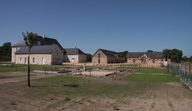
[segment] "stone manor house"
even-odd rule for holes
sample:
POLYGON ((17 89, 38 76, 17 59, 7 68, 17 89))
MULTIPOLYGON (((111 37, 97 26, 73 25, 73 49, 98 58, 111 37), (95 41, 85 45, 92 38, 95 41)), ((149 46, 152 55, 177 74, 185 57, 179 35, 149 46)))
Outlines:
POLYGON ((138 65, 145 67, 157 67, 166 66, 168 62, 163 58, 163 56, 162 52, 155 52, 151 51, 145 52, 128 52, 126 56, 126 58, 124 52, 116 52, 108 50, 102 49, 98 49, 95 53, 92 58, 92 63, 98 65, 103 65, 115 63, 124 63, 138 65))
MULTIPOLYGON (((62 46, 56 39, 50 38, 43 36, 37 36, 36 39, 35 44, 32 48, 30 54, 30 63, 33 64, 50 65, 59 64, 63 64, 64 62, 69 63, 85 63, 87 59, 87 55, 83 51, 78 48, 63 48, 62 46)), ((163 58, 162 52, 155 52, 151 51, 145 52, 130 52, 126 51, 122 52, 117 52, 104 49, 98 49, 92 57, 92 64, 104 65, 108 64, 119 63, 123 63, 132 64, 143 65, 151 67, 156 66, 154 67, 159 67, 164 65, 166 66, 167 65, 167 61, 163 58)), ((25 40, 21 40, 21 41, 12 46, 12 57, 11 61, 16 64, 27 64, 28 52, 28 48, 25 44, 25 40)))
MULTIPOLYGON (((57 64, 61 64, 64 62, 75 62, 77 63, 82 62, 86 62, 86 56, 82 50, 75 48, 68 49, 64 49, 60 43, 55 39, 50 38, 43 36, 38 36, 37 35, 35 44, 32 48, 30 54, 30 63, 32 64, 51 65, 57 64)), ((28 52, 28 48, 25 44, 25 41, 23 40, 19 41, 19 42, 12 46, 12 57, 11 59, 12 63, 19 64, 27 64, 28 52)))

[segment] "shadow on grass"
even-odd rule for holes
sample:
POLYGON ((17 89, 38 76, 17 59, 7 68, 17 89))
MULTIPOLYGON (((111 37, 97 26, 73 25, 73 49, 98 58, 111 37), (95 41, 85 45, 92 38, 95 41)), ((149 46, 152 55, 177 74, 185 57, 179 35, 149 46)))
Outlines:
POLYGON ((2 75, 1 74, 0 79, 9 79, 16 78, 25 77, 22 75, 2 75))
POLYGON ((75 88, 79 87, 79 84, 64 84, 63 86, 67 87, 71 87, 75 88))
POLYGON ((61 88, 62 86, 65 87, 77 88, 81 85, 77 84, 75 84, 71 83, 73 84, 69 84, 57 85, 32 85, 31 88, 41 88, 52 87, 56 87, 61 88))

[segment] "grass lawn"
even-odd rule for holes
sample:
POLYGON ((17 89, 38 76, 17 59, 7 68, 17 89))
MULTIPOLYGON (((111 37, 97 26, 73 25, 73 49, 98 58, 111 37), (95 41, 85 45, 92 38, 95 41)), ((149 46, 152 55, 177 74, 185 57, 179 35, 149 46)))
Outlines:
POLYGON ((167 74, 165 69, 159 69, 143 68, 134 74, 124 78, 121 80, 112 80, 99 78, 95 78, 80 76, 61 76, 46 78, 35 80, 32 81, 32 88, 26 88, 26 83, 21 82, 20 85, 14 87, 20 87, 19 89, 23 90, 24 93, 25 91, 27 95, 32 95, 35 97, 41 97, 51 95, 59 95, 63 96, 63 95, 71 97, 87 96, 112 97, 136 96, 137 96, 141 95, 145 93, 145 89, 152 86, 153 85, 155 85, 168 82, 172 82, 177 81, 176 77, 172 75, 168 74, 167 74))
MULTIPOLYGON (((9 64, 5 65, 0 65, 0 72, 14 72, 23 71, 27 71, 27 65, 19 64, 9 64)), ((45 71, 43 70, 52 71, 56 71, 61 70, 65 67, 61 65, 31 65, 31 69, 34 70, 41 70, 45 71)))
POLYGON ((168 74, 166 69, 164 68, 159 69, 149 68, 143 68, 141 69, 137 72, 134 74, 129 76, 128 79, 129 80, 134 81, 141 84, 147 84, 145 85, 151 84, 164 83, 168 82, 172 82, 177 81, 177 79, 174 75, 170 74, 168 74))
POLYGON ((143 68, 141 69, 137 72, 135 74, 131 75, 127 78, 125 79, 129 79, 127 80, 132 81, 139 86, 139 88, 144 90, 147 89, 151 88, 152 87, 157 87, 161 84, 167 83, 170 82, 175 82, 179 80, 174 76, 176 75, 168 74, 166 69, 164 68, 160 69, 148 68, 143 68))
POLYGON ((3 101, 0 101, 0 108, 6 109, 17 109, 18 111, 22 110, 33 109, 32 111, 54 111, 52 110, 60 111, 69 109, 69 111, 79 110, 82 111, 99 111, 106 110, 108 111, 122 109, 124 108, 124 111, 136 111, 140 108, 144 109, 147 111, 149 107, 159 109, 158 103, 163 105, 159 107, 164 109, 165 111, 168 107, 172 108, 177 109, 177 105, 184 106, 176 103, 169 98, 177 99, 177 98, 189 101, 189 102, 183 104, 190 108, 191 104, 190 98, 192 94, 186 88, 182 86, 178 86, 178 81, 175 76, 167 73, 166 69, 140 68, 136 73, 131 75, 123 76, 123 78, 114 80, 110 78, 101 78, 81 76, 64 75, 60 76, 44 78, 33 80, 31 82, 31 88, 27 88, 27 81, 17 82, 16 83, 0 84, 0 99, 3 101), (177 83, 176 86, 168 84, 167 83, 171 82, 171 84, 177 83), (9 107, 3 107, 7 105, 9 107))
POLYGON ((32 81, 32 88, 28 89, 25 89, 24 92, 26 92, 31 95, 38 97, 46 96, 51 95, 57 95, 71 97, 87 97, 91 96, 108 97, 119 97, 127 95, 129 95, 137 93, 137 90, 139 90, 134 88, 137 88, 133 86, 129 86, 132 84, 123 83, 125 84, 114 82, 116 81, 106 81, 90 78, 81 77, 73 76, 57 76, 59 77, 54 77, 41 79, 32 81))
MULTIPOLYGON (((83 68, 84 67, 80 65, 76 65, 74 66, 70 64, 58 65, 35 65, 31 64, 31 70, 40 70, 45 71, 43 70, 50 71, 60 71, 64 69, 65 68, 71 68, 75 67, 77 69, 83 68)), ((9 62, 0 62, 0 72, 14 72, 23 71, 27 71, 27 65, 25 64, 13 64, 9 62)), ((126 69, 134 67, 136 67, 136 65, 120 64, 116 64, 118 65, 101 66, 86 66, 86 69, 89 70, 101 69, 106 70, 111 70, 122 69, 126 69)))
POLYGON ((17 65, 10 64, 6 65, 1 65, 0 68, 0 72, 14 72, 21 71, 25 71, 27 67, 24 65, 17 65))

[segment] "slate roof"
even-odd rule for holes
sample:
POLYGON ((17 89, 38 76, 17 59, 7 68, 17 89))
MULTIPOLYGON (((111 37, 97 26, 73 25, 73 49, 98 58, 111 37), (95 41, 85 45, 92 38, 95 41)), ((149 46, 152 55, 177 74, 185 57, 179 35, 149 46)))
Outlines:
POLYGON ((116 52, 104 49, 97 49, 100 50, 107 56, 110 57, 117 57, 118 55, 118 53, 116 52))
POLYGON ((148 56, 146 57, 150 57, 152 59, 162 59, 163 57, 162 52, 128 52, 128 58, 138 58, 144 55, 144 54, 148 56))
POLYGON ((124 53, 126 52, 117 52, 104 49, 98 49, 96 53, 94 55, 100 50, 101 51, 108 57, 124 57, 124 53))
MULTIPOLYGON (((30 54, 50 54, 55 50, 57 46, 55 45, 45 45, 41 46, 33 46, 31 49, 30 54)), ((15 52, 15 54, 28 54, 28 52, 29 48, 27 47, 21 47, 20 49, 15 52)))
MULTIPOLYGON (((62 50, 63 48, 60 44, 56 39, 46 37, 38 36, 37 35, 35 45, 37 46, 42 45, 40 46, 45 45, 51 45, 55 44, 58 45, 62 50)), ((12 46, 13 47, 25 47, 26 45, 24 40, 22 40, 12 46)))
POLYGON ((13 45, 12 47, 23 47, 27 45, 25 43, 23 39, 22 41, 20 41, 13 45))
POLYGON ((65 48, 66 54, 67 55, 85 55, 85 53, 81 50, 78 48, 65 48))

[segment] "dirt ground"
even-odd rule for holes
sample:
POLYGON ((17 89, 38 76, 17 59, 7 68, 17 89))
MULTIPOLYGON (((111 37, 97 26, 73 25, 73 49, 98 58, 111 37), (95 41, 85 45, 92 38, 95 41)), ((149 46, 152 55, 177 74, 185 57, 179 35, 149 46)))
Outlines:
MULTIPOLYGON (((64 97, 58 97, 57 95, 53 96, 49 96, 45 98, 41 98, 41 99, 30 97, 30 95, 26 96, 23 96, 23 92, 18 89, 17 91, 11 92, 8 91, 7 88, 1 86, 8 86, 13 83, 16 83, 20 81, 24 81, 26 78, 26 73, 7 73, 5 74, 0 74, 0 107, 0 111, 192 111, 192 91, 186 88, 182 83, 178 82, 173 82, 164 84, 160 84, 158 87, 154 87, 146 89, 146 93, 141 96, 136 97, 134 96, 130 96, 123 98, 116 99, 104 97, 80 97, 76 98, 68 99, 64 97)), ((49 77, 59 75, 57 74, 32 74, 32 79, 43 78, 49 76, 49 77)))
MULTIPOLYGON (((5 73, 1 73, 0 76, 0 84, 10 83, 15 82, 23 81, 27 80, 27 73, 25 72, 26 73, 22 72, 9 72, 5 73)), ((31 75, 31 79, 37 79, 41 78, 50 77, 61 75, 62 74, 56 73, 52 74, 48 73, 33 73, 32 71, 31 75)))

